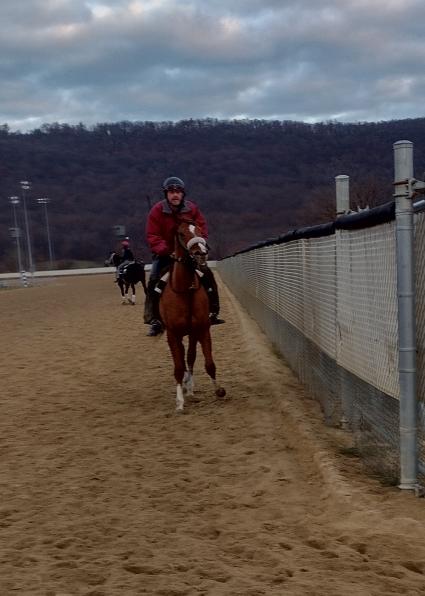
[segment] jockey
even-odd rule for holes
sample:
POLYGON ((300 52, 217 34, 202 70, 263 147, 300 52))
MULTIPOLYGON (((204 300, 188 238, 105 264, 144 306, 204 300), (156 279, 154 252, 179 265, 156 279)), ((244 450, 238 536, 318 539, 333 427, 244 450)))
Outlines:
POLYGON ((121 244, 122 246, 122 252, 121 256, 123 260, 123 264, 126 261, 130 262, 134 261, 134 256, 132 251, 131 251, 128 238, 124 240, 123 240, 121 244))
POLYGON ((124 271, 127 265, 134 261, 134 256, 129 244, 129 240, 127 238, 121 242, 122 249, 121 256, 122 261, 117 268, 117 279, 124 271))
MULTIPOLYGON (((205 218, 196 204, 185 199, 185 183, 179 178, 173 176, 166 179, 163 184, 164 199, 153 206, 149 213, 146 226, 147 241, 152 252, 152 265, 145 304, 144 322, 150 325, 149 336, 155 336, 162 332, 162 325, 159 314, 159 299, 160 295, 155 289, 160 278, 162 270, 170 266, 172 262, 172 254, 174 250, 174 237, 182 216, 191 219, 200 229, 203 237, 207 240, 208 232, 205 218)), ((225 322, 218 317, 220 307, 217 286, 212 271, 206 267, 202 278, 202 283, 207 291, 210 305, 210 324, 220 324, 225 322)))

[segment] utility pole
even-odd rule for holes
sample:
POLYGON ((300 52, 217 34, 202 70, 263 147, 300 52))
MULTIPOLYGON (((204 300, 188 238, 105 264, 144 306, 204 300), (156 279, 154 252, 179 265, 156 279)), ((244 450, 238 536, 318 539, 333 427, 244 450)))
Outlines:
POLYGON ((20 201, 18 196, 10 196, 9 200, 12 206, 13 212, 14 225, 13 232, 12 236, 16 239, 17 253, 17 257, 18 271, 21 275, 22 269, 22 265, 21 250, 20 241, 21 231, 18 225, 16 208, 20 201))
POLYGON ((33 261, 31 242, 30 233, 29 222, 26 205, 26 191, 30 190, 31 186, 29 181, 20 181, 22 196, 24 214, 24 218, 26 234, 27 249, 28 259, 28 268, 32 276, 35 269, 33 261))
POLYGON ((38 198, 37 201, 39 204, 44 206, 44 210, 46 226, 47 239, 48 243, 49 256, 50 266, 50 270, 54 269, 53 268, 53 262, 54 260, 52 243, 51 240, 49 223, 47 205, 50 201, 50 199, 46 197, 42 198, 38 198))

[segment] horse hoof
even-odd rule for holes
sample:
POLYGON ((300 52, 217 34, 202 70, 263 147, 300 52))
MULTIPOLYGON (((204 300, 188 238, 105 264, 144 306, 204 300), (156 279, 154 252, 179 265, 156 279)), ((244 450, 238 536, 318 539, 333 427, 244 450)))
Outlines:
POLYGON ((184 410, 183 407, 179 408, 180 407, 176 408, 175 413, 177 415, 182 415, 184 414, 184 410))
POLYGON ((222 386, 215 391, 216 396, 220 398, 222 398, 226 396, 226 391, 222 386))

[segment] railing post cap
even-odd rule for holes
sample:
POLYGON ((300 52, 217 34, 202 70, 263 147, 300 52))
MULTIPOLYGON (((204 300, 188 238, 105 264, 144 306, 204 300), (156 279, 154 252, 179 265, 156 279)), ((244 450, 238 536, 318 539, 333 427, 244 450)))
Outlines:
POLYGON ((408 140, 400 140, 396 142, 393 145, 394 149, 396 146, 407 145, 413 145, 413 142, 412 142, 408 140))
POLYGON ((345 179, 350 178, 348 177, 350 176, 346 175, 340 174, 342 175, 335 176, 335 179, 345 179))

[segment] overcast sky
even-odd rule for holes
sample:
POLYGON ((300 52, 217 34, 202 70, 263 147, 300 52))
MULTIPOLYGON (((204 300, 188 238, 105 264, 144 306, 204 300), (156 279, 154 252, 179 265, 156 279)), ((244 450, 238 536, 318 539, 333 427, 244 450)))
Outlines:
POLYGON ((60 122, 90 124, 126 120, 156 121, 211 117, 223 119, 250 118, 314 121, 380 121, 424 116, 425 90, 425 0, 99 0, 0 0, 1 37, 0 42, 0 124, 8 124, 12 130, 31 130, 45 123, 60 122))

